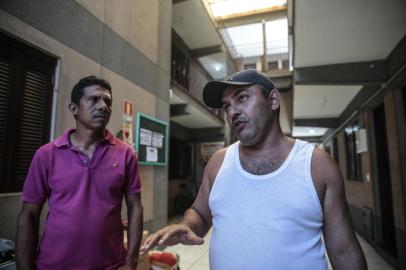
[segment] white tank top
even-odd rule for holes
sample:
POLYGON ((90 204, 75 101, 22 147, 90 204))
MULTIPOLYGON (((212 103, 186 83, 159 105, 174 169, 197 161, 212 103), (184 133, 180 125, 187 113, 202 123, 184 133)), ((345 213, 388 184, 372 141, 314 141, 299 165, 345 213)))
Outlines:
POLYGON ((242 168, 239 157, 239 142, 235 143, 228 148, 222 165, 214 182, 209 198, 209 206, 212 214, 213 228, 209 254, 211 270, 263 270, 267 269, 278 270, 327 270, 324 245, 321 238, 323 215, 321 206, 311 178, 311 159, 314 147, 310 144, 300 140, 296 140, 291 152, 280 168, 273 172, 265 175, 253 175, 242 168))

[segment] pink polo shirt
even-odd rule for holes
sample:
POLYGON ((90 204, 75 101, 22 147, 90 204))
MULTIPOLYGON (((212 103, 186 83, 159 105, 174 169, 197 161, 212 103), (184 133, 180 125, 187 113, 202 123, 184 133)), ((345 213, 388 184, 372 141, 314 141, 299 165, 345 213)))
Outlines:
POLYGON ((47 144, 38 149, 32 161, 24 186, 22 194, 22 201, 34 204, 43 204, 48 200, 49 210, 37 258, 37 270, 67 269, 72 270, 90 270, 115 269, 123 264, 125 260, 126 253, 123 243, 123 229, 121 219, 121 211, 123 195, 141 192, 138 165, 135 154, 129 145, 117 139, 107 130, 105 138, 98 143, 91 159, 77 150, 70 142, 69 134, 75 130, 71 129, 67 131, 53 142, 47 144))

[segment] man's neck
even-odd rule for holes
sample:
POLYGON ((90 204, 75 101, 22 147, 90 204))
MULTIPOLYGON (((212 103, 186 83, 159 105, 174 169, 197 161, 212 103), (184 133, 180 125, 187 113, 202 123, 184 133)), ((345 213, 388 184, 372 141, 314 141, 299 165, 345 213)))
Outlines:
POLYGON ((294 144, 294 139, 287 137, 281 132, 278 132, 274 134, 270 134, 264 138, 261 142, 253 146, 246 145, 240 144, 240 150, 239 148, 241 166, 250 173, 257 175, 262 175, 270 173, 275 171, 282 166, 282 165, 286 160, 294 144))
POLYGON ((292 143, 291 139, 285 136, 282 131, 278 124, 270 128, 270 132, 260 139, 260 141, 254 145, 245 145, 242 143, 240 143, 240 150, 241 154, 248 156, 266 154, 268 157, 271 152, 277 154, 281 148, 284 148, 292 143))
POLYGON ((71 132, 70 139, 71 143, 80 150, 86 153, 91 155, 93 152, 98 141, 99 142, 104 136, 105 130, 95 131, 78 127, 77 128, 72 134, 71 132))

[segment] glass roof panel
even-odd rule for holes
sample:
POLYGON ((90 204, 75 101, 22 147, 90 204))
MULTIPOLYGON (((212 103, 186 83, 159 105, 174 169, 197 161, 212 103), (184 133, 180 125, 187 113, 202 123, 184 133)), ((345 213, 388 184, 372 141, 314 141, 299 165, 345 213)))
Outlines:
POLYGON ((242 14, 251 13, 255 13, 274 8, 285 6, 287 1, 285 0, 208 0, 214 18, 221 18, 230 17, 242 14))
POLYGON ((256 23, 254 24, 250 24, 222 29, 220 33, 224 36, 228 36, 226 40, 231 44, 227 44, 231 54, 234 58, 258 56, 263 54, 263 44, 262 23, 256 23))
POLYGON ((273 54, 288 53, 288 23, 287 18, 277 20, 271 21, 266 22, 266 30, 267 50, 267 54, 273 54))

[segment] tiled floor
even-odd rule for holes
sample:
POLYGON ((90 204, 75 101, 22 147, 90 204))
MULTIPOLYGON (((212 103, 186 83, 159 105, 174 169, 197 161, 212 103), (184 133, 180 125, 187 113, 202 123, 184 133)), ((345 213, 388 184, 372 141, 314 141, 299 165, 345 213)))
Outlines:
MULTIPOLYGON (((166 250, 174 251, 180 255, 180 270, 209 270, 209 260, 208 255, 209 245, 211 234, 211 230, 205 238, 205 243, 200 246, 187 246, 179 245, 167 248, 166 250)), ((368 262, 368 270, 393 270, 393 268, 386 263, 377 253, 374 248, 369 245, 362 237, 358 237, 368 262)))

